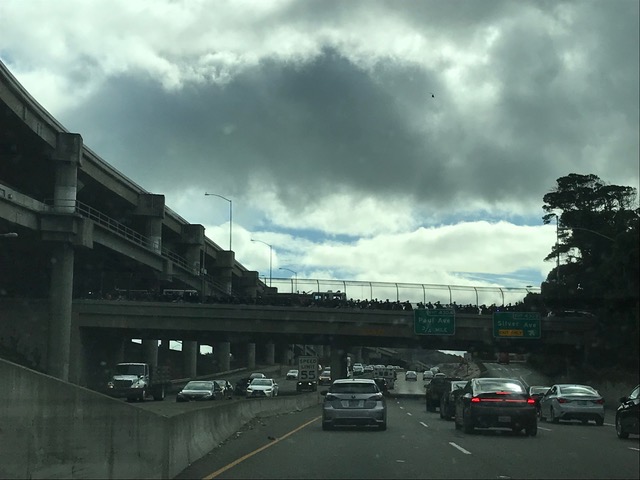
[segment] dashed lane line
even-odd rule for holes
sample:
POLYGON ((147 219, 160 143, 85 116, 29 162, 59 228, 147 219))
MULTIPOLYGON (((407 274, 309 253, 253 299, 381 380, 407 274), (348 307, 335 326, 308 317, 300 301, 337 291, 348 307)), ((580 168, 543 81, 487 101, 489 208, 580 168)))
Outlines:
POLYGON ((469 455, 472 453, 462 447, 453 442, 449 442, 449 444, 463 453, 469 455))
POLYGON ((423 422, 419 422, 420 424, 426 428, 428 428, 428 425, 427 424, 423 422))
POLYGON ((638 451, 640 451, 640 449, 635 447, 627 447, 631 450, 638 451))
POLYGON ((538 426, 537 428, 540 430, 547 431, 552 431, 552 429, 550 429, 538 426))
POLYGON ((604 423, 603 425, 613 427, 615 427, 615 424, 608 423, 604 423))
POLYGON ((412 416, 412 413, 408 412, 406 412, 408 416, 412 416))

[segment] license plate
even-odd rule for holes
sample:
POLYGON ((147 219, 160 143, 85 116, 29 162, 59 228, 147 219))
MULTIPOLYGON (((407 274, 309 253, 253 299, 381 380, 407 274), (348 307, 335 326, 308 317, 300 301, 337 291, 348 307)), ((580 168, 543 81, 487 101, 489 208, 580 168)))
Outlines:
POLYGON ((511 422, 511 417, 509 416, 499 416, 498 418, 498 422, 503 423, 507 423, 511 422))
POLYGON ((578 403, 577 401, 578 405, 585 405, 588 403, 585 401, 578 401, 578 403))
POLYGON ((352 408, 356 408, 360 406, 360 401, 358 400, 349 400, 348 403, 348 407, 352 408))

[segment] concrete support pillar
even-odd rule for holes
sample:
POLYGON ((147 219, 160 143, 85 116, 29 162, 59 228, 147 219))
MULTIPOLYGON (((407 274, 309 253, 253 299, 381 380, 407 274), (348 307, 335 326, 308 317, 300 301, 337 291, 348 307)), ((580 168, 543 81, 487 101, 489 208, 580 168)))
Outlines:
POLYGON ((203 225, 197 224, 190 224, 188 225, 183 225, 180 242, 186 245, 185 258, 192 269, 192 273, 196 275, 204 274, 207 268, 205 257, 205 230, 203 225))
POLYGON ((217 342, 214 347, 214 352, 218 366, 219 370, 223 372, 230 370, 230 346, 231 348, 230 342, 217 342))
POLYGON ((332 380, 347 378, 347 351, 343 348, 339 348, 333 347, 331 353, 331 376, 332 380))
POLYGON ((53 248, 51 274, 50 297, 50 314, 48 352, 48 373, 53 376, 65 381, 69 380, 71 324, 73 281, 74 249, 71 245, 65 242, 55 243, 53 248))
POLYGON ((54 208, 55 213, 74 213, 76 206, 76 199, 78 187, 77 174, 77 168, 82 162, 82 153, 83 143, 82 138, 79 134, 63 133, 58 133, 56 141, 56 148, 53 155, 55 163, 54 208))
POLYGON ((195 341, 182 341, 182 348, 184 371, 184 375, 188 378, 193 378, 197 376, 197 360, 199 352, 198 349, 198 343, 195 341))
POLYGON ((264 347, 264 355, 263 362, 267 365, 275 365, 275 344, 273 343, 267 343, 264 347))
POLYGON ((246 298, 256 298, 258 289, 259 281, 259 272, 255 271, 244 271, 242 275, 238 281, 237 290, 237 294, 246 298))
POLYGON ((169 361, 170 351, 170 339, 162 339, 160 344, 158 347, 158 365, 168 365, 169 361))
POLYGON ((256 366, 256 344, 254 343, 248 343, 246 346, 246 353, 247 351, 246 360, 246 365, 248 369, 254 369, 256 366))
POLYGON ((216 254, 216 260, 214 268, 208 270, 213 273, 215 279, 218 283, 223 284, 227 294, 232 294, 232 273, 235 262, 235 255, 233 251, 218 251, 216 254))
POLYGON ((134 214, 144 218, 144 230, 142 233, 146 238, 148 242, 147 247, 156 253, 161 255, 162 247, 162 226, 165 209, 165 195, 145 193, 141 193, 134 214))
POLYGON ((290 348, 289 344, 283 343, 279 343, 274 350, 274 357, 275 363, 282 365, 288 365, 292 362, 292 357, 290 348))
POLYGON ((144 362, 149 364, 153 368, 158 367, 158 341, 155 339, 143 339, 142 343, 143 355, 144 362))

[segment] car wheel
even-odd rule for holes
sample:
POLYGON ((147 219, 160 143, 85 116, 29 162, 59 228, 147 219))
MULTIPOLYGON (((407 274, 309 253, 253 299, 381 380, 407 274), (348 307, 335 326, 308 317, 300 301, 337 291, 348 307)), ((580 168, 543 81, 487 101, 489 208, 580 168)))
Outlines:
POLYGON ((537 435, 537 424, 535 424, 525 429, 525 432, 528 437, 529 436, 533 437, 537 435))
POLYGON ((454 417, 454 426, 456 430, 460 430, 461 427, 459 423, 458 422, 457 417, 454 417))
POLYGON ((604 418, 600 417, 599 416, 596 420, 596 425, 599 426, 603 426, 604 422, 604 418))
POLYGON ((440 418, 443 419, 445 418, 444 411, 444 403, 445 402, 441 401, 439 410, 440 418))
POLYGON ((543 415, 543 411, 542 408, 539 408, 537 412, 538 418, 541 421, 546 421, 546 417, 543 415))
POLYGON ((560 419, 558 418, 560 417, 556 417, 555 414, 553 407, 550 407, 550 418, 552 422, 553 423, 558 424, 560 419))
POLYGON ((617 437, 621 439, 626 439, 629 437, 629 433, 625 431, 624 430, 621 423, 619 416, 616 416, 615 425, 617 437))
POLYGON ((385 431, 387 429, 387 425, 386 421, 384 422, 383 423, 379 425, 379 430, 381 431, 385 431))

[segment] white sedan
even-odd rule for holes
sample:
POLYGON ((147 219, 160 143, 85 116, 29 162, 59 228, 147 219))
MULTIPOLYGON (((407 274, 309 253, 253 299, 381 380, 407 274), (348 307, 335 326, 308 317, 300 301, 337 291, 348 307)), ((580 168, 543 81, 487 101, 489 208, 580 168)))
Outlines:
POLYGON ((251 382, 247 388, 246 393, 247 398, 252 397, 274 397, 278 395, 278 385, 273 379, 267 378, 255 378, 251 382))

